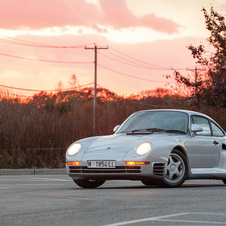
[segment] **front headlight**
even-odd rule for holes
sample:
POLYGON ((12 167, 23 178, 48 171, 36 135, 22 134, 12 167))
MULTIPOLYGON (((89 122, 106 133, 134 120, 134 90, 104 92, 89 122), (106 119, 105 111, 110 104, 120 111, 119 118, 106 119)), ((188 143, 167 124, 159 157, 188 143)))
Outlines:
POLYGON ((74 155, 78 153, 81 148, 81 144, 79 143, 74 143, 76 144, 72 144, 67 151, 68 155, 74 155))
POLYGON ((136 152, 138 155, 143 155, 147 153, 151 150, 151 144, 147 142, 140 144, 137 149, 136 152))

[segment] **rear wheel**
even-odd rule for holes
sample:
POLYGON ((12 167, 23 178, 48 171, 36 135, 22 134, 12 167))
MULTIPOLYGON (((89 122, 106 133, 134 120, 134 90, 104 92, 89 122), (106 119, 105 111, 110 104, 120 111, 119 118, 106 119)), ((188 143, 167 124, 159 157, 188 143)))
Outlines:
POLYGON ((183 184, 185 180, 187 175, 188 169, 187 161, 185 157, 181 152, 176 149, 174 149, 171 153, 169 157, 166 169, 167 169, 167 173, 165 177, 165 178, 160 181, 158 181, 158 185, 162 187, 177 187, 183 184))
POLYGON ((105 180, 91 180, 77 179, 78 180, 74 179, 72 180, 79 186, 83 188, 95 188, 100 186, 105 183, 105 180))
POLYGON ((225 185, 226 185, 226 179, 224 179, 222 180, 225 185))

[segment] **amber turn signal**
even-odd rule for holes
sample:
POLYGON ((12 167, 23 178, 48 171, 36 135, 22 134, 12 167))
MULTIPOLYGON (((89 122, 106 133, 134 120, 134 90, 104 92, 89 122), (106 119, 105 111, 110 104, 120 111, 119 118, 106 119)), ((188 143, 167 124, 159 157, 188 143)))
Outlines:
POLYGON ((151 163, 149 162, 138 162, 132 161, 128 161, 124 163, 127 165, 148 165, 151 163))
POLYGON ((77 161, 75 162, 67 162, 67 165, 79 165, 81 163, 77 161))

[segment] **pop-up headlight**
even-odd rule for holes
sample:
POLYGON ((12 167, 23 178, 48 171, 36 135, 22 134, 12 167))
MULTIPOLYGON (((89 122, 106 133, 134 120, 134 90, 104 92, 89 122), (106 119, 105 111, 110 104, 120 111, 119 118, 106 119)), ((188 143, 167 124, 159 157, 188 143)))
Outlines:
POLYGON ((138 155, 143 155, 147 153, 151 150, 151 144, 147 142, 143 142, 145 143, 140 144, 137 149, 136 152, 138 155))
POLYGON ((78 153, 81 148, 81 144, 79 143, 74 143, 76 144, 72 144, 67 151, 68 155, 74 155, 78 153))

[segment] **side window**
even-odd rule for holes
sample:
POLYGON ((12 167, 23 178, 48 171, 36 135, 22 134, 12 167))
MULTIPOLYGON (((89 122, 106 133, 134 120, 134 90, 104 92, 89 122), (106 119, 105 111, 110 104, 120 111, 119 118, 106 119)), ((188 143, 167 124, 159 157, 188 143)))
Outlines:
POLYGON ((199 132, 196 132, 196 135, 207 136, 211 136, 211 131, 210 127, 209 120, 203 117, 197 116, 192 116, 193 122, 195 124, 197 124, 203 128, 203 131, 199 132))
POLYGON ((212 122, 211 123, 211 124, 213 136, 224 136, 224 132, 215 124, 212 122))

